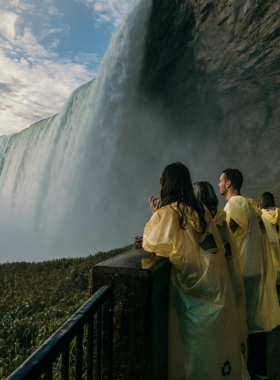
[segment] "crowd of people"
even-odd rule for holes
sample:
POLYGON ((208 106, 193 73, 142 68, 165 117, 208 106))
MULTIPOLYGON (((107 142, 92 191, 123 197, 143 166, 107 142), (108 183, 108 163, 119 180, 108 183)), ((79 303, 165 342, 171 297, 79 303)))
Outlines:
POLYGON ((228 169, 223 172, 219 180, 220 194, 226 197, 227 203, 224 209, 219 208, 218 198, 212 185, 207 182, 192 183, 188 168, 180 163, 174 163, 165 168, 159 181, 161 186, 160 199, 151 197, 149 203, 153 214, 136 244, 152 256, 162 256, 168 258, 172 264, 169 299, 169 326, 168 337, 169 343, 168 376, 169 380, 217 380, 225 377, 237 380, 250 380, 250 373, 261 379, 267 379, 266 350, 266 333, 280 325, 280 312, 278 294, 280 279, 279 218, 273 195, 267 192, 262 195, 258 206, 256 202, 241 195, 243 176, 238 169, 228 169))

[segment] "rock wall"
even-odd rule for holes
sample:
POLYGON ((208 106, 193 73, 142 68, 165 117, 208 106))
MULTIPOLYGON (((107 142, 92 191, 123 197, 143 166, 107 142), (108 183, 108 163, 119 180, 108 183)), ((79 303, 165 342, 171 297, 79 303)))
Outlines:
POLYGON ((247 191, 252 195, 269 188, 280 181, 280 156, 279 152, 280 134, 280 98, 279 94, 280 70, 280 33, 279 2, 271 0, 155 0, 149 22, 141 84, 141 88, 146 100, 162 104, 170 113, 170 117, 177 120, 181 131, 188 130, 189 135, 195 138, 194 143, 205 148, 212 144, 219 152, 224 167, 237 167, 245 173, 247 191))

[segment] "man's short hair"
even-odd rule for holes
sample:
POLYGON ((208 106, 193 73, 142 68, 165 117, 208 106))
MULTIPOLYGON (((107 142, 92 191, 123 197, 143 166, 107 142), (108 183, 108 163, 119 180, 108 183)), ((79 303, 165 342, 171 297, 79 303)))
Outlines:
POLYGON ((241 172, 237 169, 227 169, 223 171, 223 175, 224 173, 227 180, 230 180, 234 190, 236 190, 240 191, 241 188, 243 183, 243 176, 241 172))

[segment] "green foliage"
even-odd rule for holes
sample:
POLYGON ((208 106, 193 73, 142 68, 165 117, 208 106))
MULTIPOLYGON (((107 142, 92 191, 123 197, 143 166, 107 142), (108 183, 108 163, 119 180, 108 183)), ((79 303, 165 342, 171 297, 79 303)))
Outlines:
POLYGON ((60 259, 36 263, 21 262, 0 264, 0 379, 4 379, 18 367, 76 311, 89 298, 89 277, 91 268, 95 265, 130 249, 131 245, 123 248, 110 251, 106 253, 102 252, 83 258, 76 258, 60 259))

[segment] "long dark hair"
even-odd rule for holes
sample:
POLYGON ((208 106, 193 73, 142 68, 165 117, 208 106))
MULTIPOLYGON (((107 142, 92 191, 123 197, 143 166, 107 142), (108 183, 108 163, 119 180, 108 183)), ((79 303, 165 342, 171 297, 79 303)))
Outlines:
POLYGON ((264 192, 266 193, 263 193, 260 199, 259 206, 260 209, 264 209, 270 207, 276 207, 275 200, 273 194, 269 192, 264 192))
POLYGON ((204 210, 202 206, 195 197, 191 180, 190 173, 187 167, 181 163, 177 162, 169 165, 165 168, 162 174, 161 181, 161 185, 162 187, 160 192, 161 204, 161 208, 172 203, 177 203, 177 208, 176 212, 178 213, 179 223, 181 229, 186 229, 187 222, 187 218, 185 217, 188 213, 187 205, 189 206, 193 213, 195 210, 198 214, 200 223, 204 231, 206 227, 206 221, 204 215, 204 210))
POLYGON ((205 182, 201 181, 193 184, 194 192, 195 195, 197 200, 205 205, 211 213, 213 217, 216 215, 218 207, 219 202, 217 196, 213 187, 209 182, 203 181, 205 182))

